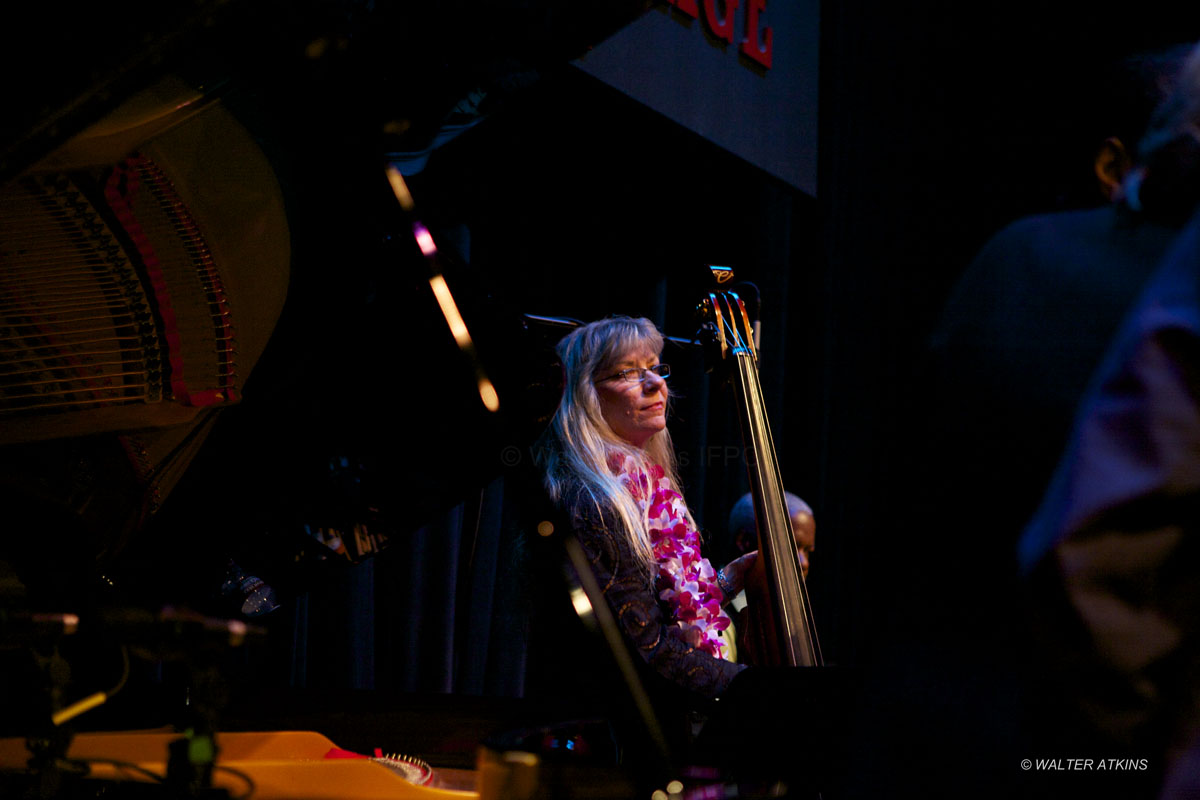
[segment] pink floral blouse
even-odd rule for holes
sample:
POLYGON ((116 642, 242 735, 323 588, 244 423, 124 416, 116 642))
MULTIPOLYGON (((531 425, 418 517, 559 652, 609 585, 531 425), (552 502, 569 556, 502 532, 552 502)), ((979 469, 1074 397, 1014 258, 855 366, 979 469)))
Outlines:
POLYGON ((610 467, 630 492, 640 509, 647 513, 650 539, 658 568, 655 587, 659 598, 670 610, 674 626, 669 632, 686 643, 715 657, 731 660, 726 643, 721 634, 732 622, 723 609, 724 596, 717 584, 716 571, 707 558, 702 556, 699 532, 688 523, 687 509, 682 497, 659 464, 652 465, 648 471, 640 467, 632 456, 621 458, 618 454, 610 462, 610 467))

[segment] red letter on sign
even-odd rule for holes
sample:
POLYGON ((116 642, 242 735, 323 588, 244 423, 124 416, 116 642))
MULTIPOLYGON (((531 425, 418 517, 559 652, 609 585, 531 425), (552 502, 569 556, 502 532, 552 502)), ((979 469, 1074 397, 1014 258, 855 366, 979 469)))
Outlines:
POLYGON ((680 11, 694 19, 699 16, 699 10, 695 0, 668 0, 669 3, 676 6, 680 11))
POLYGON ((723 39, 727 42, 732 43, 734 39, 734 29, 735 13, 739 0, 724 0, 725 15, 723 20, 718 17, 716 8, 717 0, 704 0, 704 9, 706 21, 709 28, 715 36, 723 39))
POLYGON ((759 22, 759 12, 765 9, 766 0, 747 0, 746 13, 746 24, 745 35, 740 48, 742 52, 768 69, 771 67, 772 53, 772 31, 769 26, 763 31, 762 42, 760 47, 759 22))

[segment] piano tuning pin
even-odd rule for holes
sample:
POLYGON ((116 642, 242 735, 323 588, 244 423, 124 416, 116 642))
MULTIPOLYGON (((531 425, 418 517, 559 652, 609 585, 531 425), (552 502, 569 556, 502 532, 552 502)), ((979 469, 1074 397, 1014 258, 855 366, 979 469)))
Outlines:
POLYGON ((392 770, 405 780, 412 784, 426 786, 431 785, 434 775, 432 767, 423 759, 399 753, 384 754, 380 748, 376 748, 374 756, 372 760, 392 770))

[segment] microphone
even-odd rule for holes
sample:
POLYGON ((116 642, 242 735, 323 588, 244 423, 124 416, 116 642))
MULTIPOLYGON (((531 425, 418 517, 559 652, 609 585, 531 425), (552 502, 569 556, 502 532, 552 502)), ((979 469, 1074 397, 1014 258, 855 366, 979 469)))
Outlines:
POLYGON ((77 633, 80 623, 79 615, 72 613, 43 613, 27 611, 13 611, 0 609, 0 642, 12 644, 51 640, 77 633))
POLYGON ((223 619, 208 617, 190 610, 167 606, 156 612, 135 608, 111 608, 101 610, 97 616, 98 626, 128 644, 155 646, 177 646, 186 647, 211 644, 238 648, 250 639, 265 636, 266 629, 234 619, 223 619))

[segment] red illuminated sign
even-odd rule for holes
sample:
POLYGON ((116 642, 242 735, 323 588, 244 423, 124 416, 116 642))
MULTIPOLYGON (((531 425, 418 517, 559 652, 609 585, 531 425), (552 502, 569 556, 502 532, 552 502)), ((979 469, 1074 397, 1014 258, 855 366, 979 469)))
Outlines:
MULTIPOLYGON (((666 0, 679 11, 694 19, 700 18, 702 10, 705 24, 713 36, 732 44, 735 38, 735 16, 740 0, 698 0, 677 0, 666 0)), ((760 15, 765 9, 767 0, 746 0, 742 41, 739 51, 768 70, 771 66, 772 48, 772 30, 769 26, 761 27, 760 15)))

